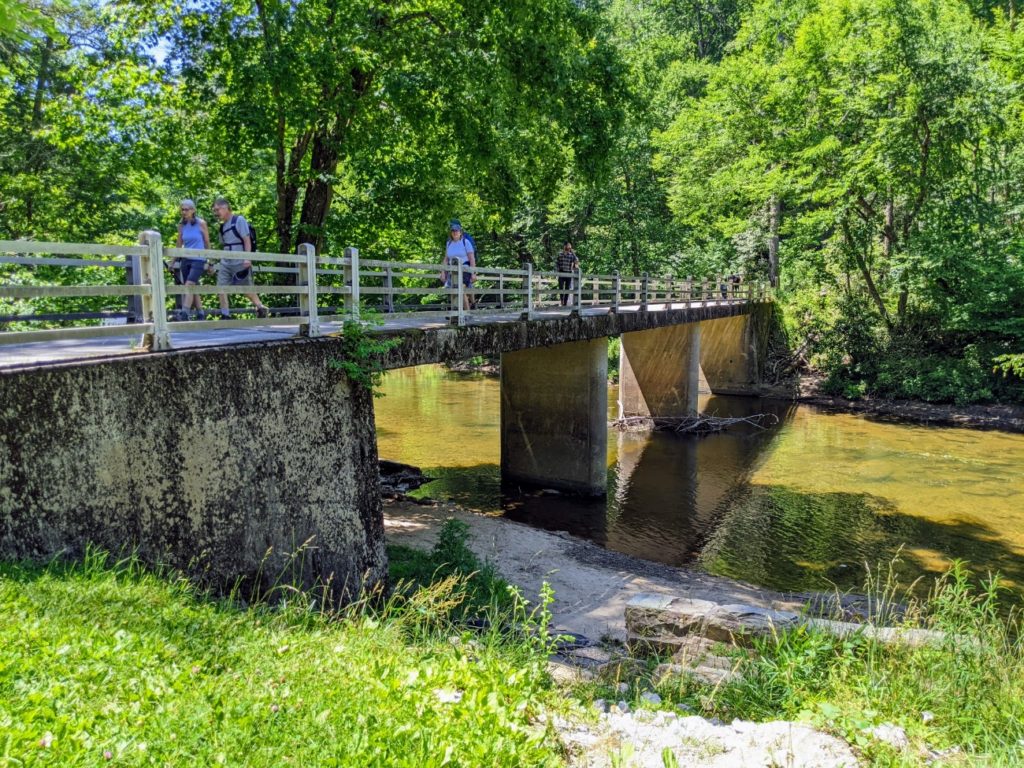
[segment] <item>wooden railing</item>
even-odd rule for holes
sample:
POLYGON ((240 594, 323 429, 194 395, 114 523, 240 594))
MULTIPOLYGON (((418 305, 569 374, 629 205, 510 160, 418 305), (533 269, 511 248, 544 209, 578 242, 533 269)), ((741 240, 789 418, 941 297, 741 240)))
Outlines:
MULTIPOLYGON (((750 283, 736 277, 694 278, 610 275, 535 271, 530 263, 517 270, 451 265, 447 284, 441 285, 442 264, 362 260, 356 248, 346 248, 343 256, 317 255, 311 244, 300 245, 296 254, 257 252, 244 253, 256 273, 292 274, 295 284, 242 286, 182 285, 169 280, 168 264, 178 258, 243 258, 242 253, 165 247, 158 232, 144 232, 135 246, 0 240, 0 340, 4 344, 141 334, 146 349, 171 349, 171 333, 224 328, 295 325, 300 335, 316 336, 324 332, 320 324, 360 318, 364 312, 442 318, 460 326, 479 316, 509 315, 508 320, 577 313, 590 307, 613 311, 659 311, 694 304, 708 305, 767 299, 768 293, 764 283, 750 283), (168 310, 185 295, 241 295, 255 292, 264 295, 294 295, 295 305, 273 308, 271 317, 221 320, 215 325, 203 320, 172 320, 181 313, 168 310), (105 308, 71 312, 19 312, 11 300, 68 299, 91 297, 110 299, 105 308), (86 281, 71 285, 58 279, 65 270, 89 268, 86 281), (32 278, 15 283, 13 266, 33 267, 32 278), (569 288, 559 287, 559 277, 572 280, 569 288), (467 271, 472 271, 472 286, 464 285, 467 271), (38 327, 63 322, 63 327, 38 327)), ((232 308, 234 315, 254 313, 232 308)))

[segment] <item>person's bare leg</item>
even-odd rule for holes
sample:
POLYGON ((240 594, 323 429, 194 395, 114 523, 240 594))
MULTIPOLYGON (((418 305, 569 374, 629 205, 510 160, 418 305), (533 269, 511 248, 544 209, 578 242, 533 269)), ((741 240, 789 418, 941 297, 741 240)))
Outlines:
POLYGON ((254 305, 258 309, 266 309, 265 305, 261 301, 258 295, 254 293, 250 294, 246 294, 246 296, 254 305))

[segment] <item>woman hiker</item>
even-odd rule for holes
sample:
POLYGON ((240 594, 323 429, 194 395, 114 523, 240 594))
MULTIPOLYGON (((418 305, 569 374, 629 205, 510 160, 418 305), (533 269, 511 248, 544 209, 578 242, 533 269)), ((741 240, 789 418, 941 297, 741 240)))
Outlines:
MULTIPOLYGON (((178 223, 176 244, 178 248, 205 250, 210 250, 210 239, 206 222, 197 216, 197 210, 194 202, 190 199, 183 199, 179 205, 181 218, 178 223)), ((180 270, 182 281, 185 285, 197 285, 201 276, 206 269, 206 258, 181 258, 180 263, 180 270)), ((200 294, 191 295, 187 294, 182 297, 182 308, 188 318, 193 318, 193 306, 195 311, 194 319, 205 320, 206 316, 200 294)))

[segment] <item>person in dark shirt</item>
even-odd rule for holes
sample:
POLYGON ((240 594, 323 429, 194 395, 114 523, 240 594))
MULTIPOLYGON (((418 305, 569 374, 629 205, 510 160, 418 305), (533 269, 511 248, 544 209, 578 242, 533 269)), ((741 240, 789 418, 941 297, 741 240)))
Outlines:
POLYGON ((559 274, 558 279, 558 285, 560 292, 560 298, 562 307, 567 306, 569 295, 568 291, 572 291, 573 277, 565 273, 577 273, 580 268, 580 264, 571 242, 566 241, 556 260, 556 270, 559 274))

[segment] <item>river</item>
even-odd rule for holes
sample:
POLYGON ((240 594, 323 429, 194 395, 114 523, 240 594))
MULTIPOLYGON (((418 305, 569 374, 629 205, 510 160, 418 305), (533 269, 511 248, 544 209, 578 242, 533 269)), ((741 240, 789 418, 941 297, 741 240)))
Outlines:
MULTIPOLYGON (((752 398, 702 396, 701 411, 732 416, 770 411, 780 422, 767 430, 743 426, 707 437, 610 431, 608 498, 590 501, 545 491, 502 486, 499 471, 499 382, 483 375, 451 373, 438 365, 388 372, 376 408, 380 457, 420 466, 433 480, 416 494, 450 499, 481 513, 499 515, 547 529, 567 531, 616 551, 672 565, 696 567, 770 588, 789 590, 862 587, 867 566, 893 566, 902 584, 921 578, 916 590, 922 594, 956 557, 980 574, 998 571, 1016 592, 1024 593, 1024 434, 893 424, 858 415, 827 413, 809 406, 752 398)), ((608 398, 614 408, 614 387, 608 398)))

